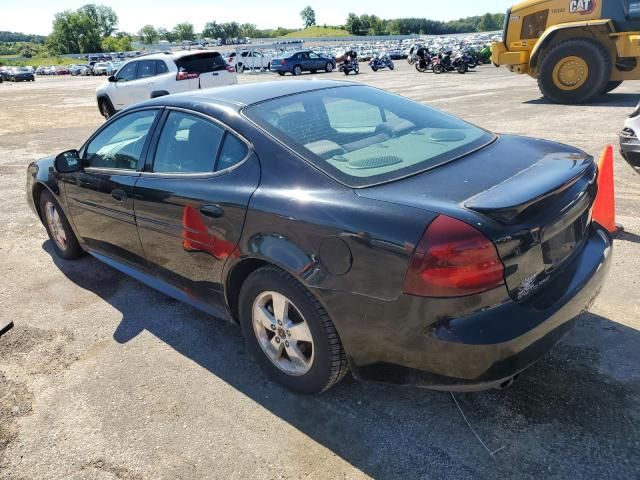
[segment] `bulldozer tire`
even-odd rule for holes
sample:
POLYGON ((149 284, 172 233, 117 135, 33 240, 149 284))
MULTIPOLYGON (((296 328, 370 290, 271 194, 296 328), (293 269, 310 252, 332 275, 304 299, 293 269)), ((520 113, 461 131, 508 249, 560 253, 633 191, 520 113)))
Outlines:
POLYGON ((614 90, 620 86, 623 82, 624 81, 609 81, 606 86, 602 94, 606 94, 614 90))
POLYGON ((568 104, 577 104, 585 102, 602 93, 607 85, 612 67, 609 52, 598 42, 592 39, 578 38, 561 42, 551 48, 542 59, 538 75, 538 85, 544 96, 555 103, 568 104))

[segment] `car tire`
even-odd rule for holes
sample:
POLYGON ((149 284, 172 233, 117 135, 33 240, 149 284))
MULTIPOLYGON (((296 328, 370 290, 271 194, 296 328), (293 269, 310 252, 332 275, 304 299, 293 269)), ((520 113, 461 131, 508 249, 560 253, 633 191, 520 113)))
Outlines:
POLYGON ((69 223, 58 202, 48 190, 44 190, 41 194, 39 199, 40 215, 49 237, 53 245, 56 255, 67 260, 73 260, 81 257, 84 253, 69 223))
POLYGON ((284 76, 285 74, 285 72, 278 72, 279 76, 284 76))
POLYGON ((339 382, 349 370, 347 359, 336 329, 327 313, 315 297, 294 278, 276 267, 269 266, 258 269, 247 278, 241 289, 239 300, 239 320, 248 349, 268 376, 285 387, 298 393, 316 394, 327 390, 339 382), (285 306, 280 315, 274 312, 275 301, 285 306), (265 311, 264 316, 255 313, 265 311), (291 334, 295 327, 297 333, 291 334), (304 340, 292 340, 297 337, 304 340))
POLYGON ((245 70, 245 67, 243 63, 236 65, 236 72, 240 74, 243 74, 245 70))
POLYGON ((293 68, 292 73, 294 76, 298 76, 302 74, 302 69, 300 65, 295 65, 293 68))
POLYGON ((609 52, 597 41, 585 38, 577 38, 561 42, 551 48, 541 60, 538 75, 538 82, 539 88, 543 95, 554 103, 565 104, 576 104, 583 103, 602 93, 607 85, 612 67, 609 52))
POLYGON ((330 73, 332 72, 334 68, 332 63, 328 62, 325 67, 325 71, 326 73, 330 73))
POLYGON ((99 109, 104 118, 107 120, 112 116, 114 112, 109 103, 105 98, 101 98, 99 101, 99 109))

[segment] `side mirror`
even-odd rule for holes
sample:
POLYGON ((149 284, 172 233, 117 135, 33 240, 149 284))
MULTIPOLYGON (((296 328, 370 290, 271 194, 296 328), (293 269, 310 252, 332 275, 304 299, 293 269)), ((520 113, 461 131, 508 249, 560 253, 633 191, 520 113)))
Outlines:
POLYGON ((70 173, 80 171, 81 167, 81 163, 78 151, 74 149, 63 152, 56 156, 54 163, 55 170, 60 173, 70 173))
POLYGON ((112 82, 117 82, 115 75, 111 75, 108 77, 108 81, 114 83, 112 82))

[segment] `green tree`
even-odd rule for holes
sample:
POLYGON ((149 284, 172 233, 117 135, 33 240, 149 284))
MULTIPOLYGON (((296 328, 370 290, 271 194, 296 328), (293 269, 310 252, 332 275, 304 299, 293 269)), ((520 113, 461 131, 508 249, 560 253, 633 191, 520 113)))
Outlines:
POLYGON ((496 23, 496 19, 491 13, 487 13, 481 17, 478 23, 477 27, 478 31, 490 31, 497 30, 502 27, 496 23))
POLYGON ((177 40, 187 41, 191 41, 195 39, 194 31, 194 25, 188 22, 184 22, 178 24, 174 27, 173 32, 177 40))
POLYGON ((307 28, 316 25, 316 21, 315 12, 312 8, 311 6, 306 6, 300 13, 300 15, 303 21, 304 27, 307 28))
POLYGON ((108 37, 114 33, 118 24, 118 18, 115 12, 111 7, 92 4, 88 4, 81 7, 78 11, 86 15, 99 30, 100 35, 103 37, 108 37))
POLYGON ((241 35, 245 37, 255 38, 258 37, 258 31, 256 25, 249 23, 245 23, 240 26, 241 31, 241 35))
POLYGON ((241 34, 241 25, 237 22, 231 22, 222 24, 225 34, 225 39, 234 38, 238 38, 241 34))
POLYGON ((217 23, 216 21, 206 23, 204 28, 202 32, 203 37, 207 38, 211 38, 215 39, 220 38, 225 39, 225 31, 223 25, 217 23))
POLYGON ((173 31, 170 31, 165 28, 161 27, 157 29, 159 39, 165 40, 170 42, 174 42, 177 40, 176 36, 173 31))
POLYGON ((103 51, 112 52, 123 52, 132 50, 132 41, 131 37, 127 35, 121 36, 113 36, 105 37, 102 41, 102 47, 103 51))
POLYGON ((139 30, 138 34, 143 44, 154 44, 157 42, 159 35, 157 31, 154 26, 148 24, 144 26, 139 30))
POLYGON ((354 13, 349 13, 345 25, 346 30, 353 35, 359 35, 361 28, 360 17, 354 13))
POLYGON ((92 4, 88 4, 76 10, 68 10, 55 14, 52 32, 47 39, 46 44, 48 49, 55 54, 80 53, 87 53, 100 52, 102 48, 102 39, 110 35, 115 31, 118 21, 116 14, 111 8, 92 4))

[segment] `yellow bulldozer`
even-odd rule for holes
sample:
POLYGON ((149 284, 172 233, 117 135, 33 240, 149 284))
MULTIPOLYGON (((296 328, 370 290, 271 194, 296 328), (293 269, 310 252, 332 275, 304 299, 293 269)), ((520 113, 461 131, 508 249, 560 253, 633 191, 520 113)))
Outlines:
POLYGON ((502 41, 492 43, 492 60, 494 64, 507 66, 512 72, 529 75, 537 79, 539 87, 544 96, 556 103, 573 104, 586 102, 595 97, 609 92, 616 88, 625 80, 640 79, 640 1, 628 0, 528 0, 517 4, 508 10, 505 20, 502 41))

